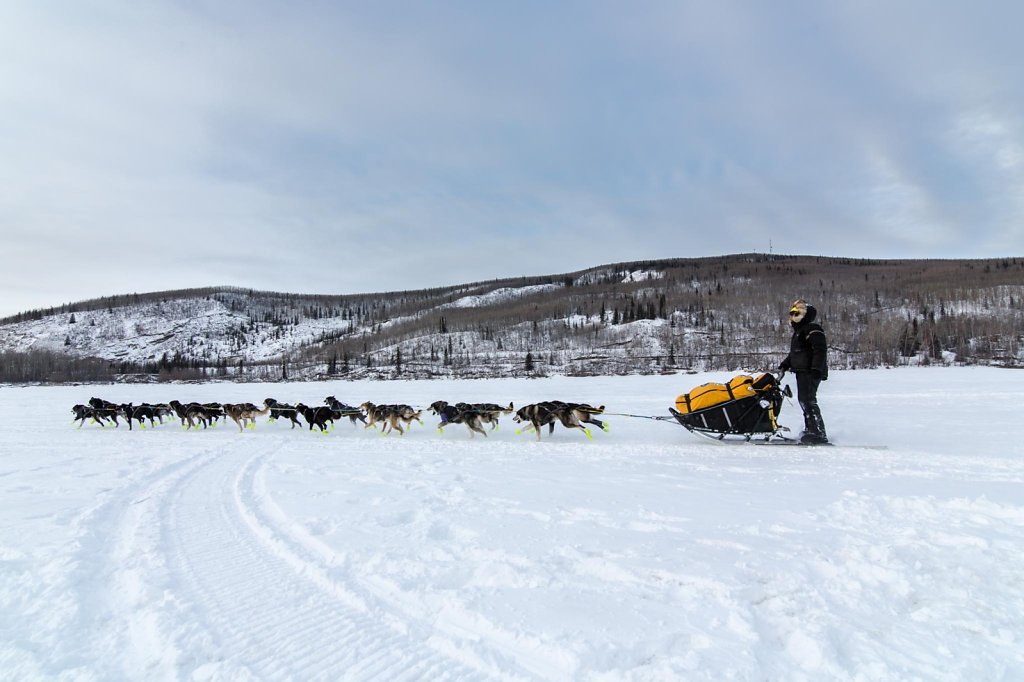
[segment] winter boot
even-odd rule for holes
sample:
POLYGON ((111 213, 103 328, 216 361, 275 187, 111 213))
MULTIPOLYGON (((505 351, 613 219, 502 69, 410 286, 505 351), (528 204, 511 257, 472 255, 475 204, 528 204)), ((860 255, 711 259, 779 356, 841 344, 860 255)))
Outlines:
POLYGON ((816 432, 816 424, 812 415, 810 406, 801 402, 801 408, 803 409, 804 425, 804 429, 800 436, 807 434, 811 434, 816 432))
POLYGON ((803 444, 826 444, 828 441, 822 416, 818 404, 815 402, 806 404, 805 415, 805 419, 806 431, 799 441, 803 444))

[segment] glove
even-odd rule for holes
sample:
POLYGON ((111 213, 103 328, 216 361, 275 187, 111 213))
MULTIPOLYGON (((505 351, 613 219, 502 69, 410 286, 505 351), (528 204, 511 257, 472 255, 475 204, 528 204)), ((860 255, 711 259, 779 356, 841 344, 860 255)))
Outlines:
POLYGON ((783 371, 789 371, 790 367, 790 361, 788 357, 780 363, 778 368, 783 371))

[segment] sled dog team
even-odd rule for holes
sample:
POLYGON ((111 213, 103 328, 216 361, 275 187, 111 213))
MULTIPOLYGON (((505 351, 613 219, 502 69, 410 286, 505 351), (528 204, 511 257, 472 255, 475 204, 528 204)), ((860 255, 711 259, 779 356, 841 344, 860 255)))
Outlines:
MULTIPOLYGON (((222 417, 228 417, 243 431, 246 427, 255 429, 256 417, 268 414, 271 422, 281 419, 289 420, 292 428, 302 425, 298 417, 302 416, 311 431, 316 427, 323 434, 337 421, 347 417, 355 427, 360 422, 367 428, 380 428, 383 435, 396 431, 403 435, 414 421, 424 424, 420 418, 424 410, 404 404, 378 405, 368 401, 358 406, 347 405, 328 395, 322 406, 308 406, 302 403, 286 404, 272 398, 264 399, 262 408, 250 403, 185 403, 175 400, 162 404, 118 404, 94 397, 86 403, 73 406, 72 412, 81 429, 87 419, 104 426, 109 422, 119 426, 119 417, 127 421, 130 430, 135 420, 143 429, 147 420, 151 426, 164 423, 164 418, 178 418, 185 429, 215 426, 222 417)), ((586 425, 593 425, 607 432, 608 425, 594 417, 604 412, 604 406, 596 407, 588 404, 547 401, 527 405, 516 410, 511 402, 506 406, 490 403, 450 403, 438 399, 427 408, 441 419, 436 428, 440 434, 448 424, 464 424, 473 438, 477 432, 487 438, 486 424, 492 430, 497 429, 501 415, 514 414, 513 421, 524 426, 515 433, 533 429, 540 441, 542 427, 548 426, 550 435, 558 422, 568 429, 581 429, 588 438, 592 436, 586 425)))
MULTIPOLYGON (((289 419, 293 428, 299 424, 298 415, 302 415, 312 432, 315 426, 323 433, 339 419, 347 416, 354 426, 361 421, 367 429, 380 424, 383 435, 396 431, 401 435, 416 421, 422 424, 420 417, 423 411, 407 405, 379 405, 369 402, 353 407, 340 402, 333 396, 328 396, 324 406, 290 405, 266 398, 262 409, 253 404, 181 403, 175 400, 166 404, 150 405, 116 404, 93 397, 87 405, 76 405, 71 409, 80 429, 88 418, 104 427, 107 420, 118 426, 118 416, 124 417, 131 428, 134 420, 140 425, 176 415, 185 428, 214 425, 221 416, 230 417, 242 431, 247 427, 254 428, 257 416, 270 414, 271 422, 281 418, 289 419)), ((796 378, 798 400, 803 412, 805 428, 798 442, 813 445, 829 443, 817 397, 820 383, 828 379, 827 344, 824 330, 817 320, 817 309, 801 298, 790 305, 788 315, 793 331, 789 355, 777 366, 782 373, 792 372, 796 378)), ((566 428, 578 428, 591 438, 587 423, 607 431, 607 426, 594 416, 604 413, 604 406, 596 407, 583 403, 546 401, 528 405, 515 411, 514 421, 524 425, 517 433, 532 429, 540 441, 543 426, 548 425, 550 435, 558 422, 566 428)), ((499 416, 514 412, 514 405, 451 403, 439 400, 431 404, 429 409, 442 419, 436 428, 440 433, 447 424, 465 424, 472 438, 477 433, 487 436, 484 424, 497 429, 499 416)), ((728 435, 745 435, 748 441, 753 434, 778 433, 779 429, 775 420, 775 413, 768 412, 767 426, 753 425, 746 431, 738 430, 726 411, 724 415, 728 427, 711 427, 702 413, 703 431, 715 434, 721 439, 728 435)), ((692 431, 696 428, 673 409, 673 415, 692 431)))

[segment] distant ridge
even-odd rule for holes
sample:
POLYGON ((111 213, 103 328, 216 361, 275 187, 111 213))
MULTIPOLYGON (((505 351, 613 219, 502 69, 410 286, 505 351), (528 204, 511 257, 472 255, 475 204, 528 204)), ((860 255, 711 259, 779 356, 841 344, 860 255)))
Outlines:
POLYGON ((109 296, 25 312, 0 320, 0 352, 11 355, 59 358, 62 364, 88 361, 121 378, 210 378, 247 379, 354 377, 508 376, 546 374, 605 374, 773 368, 790 336, 782 314, 792 299, 803 296, 819 308, 830 336, 832 364, 841 368, 893 364, 967 362, 1015 366, 1024 362, 1024 259, 887 260, 756 254, 650 260, 609 264, 561 274, 500 279, 418 290, 335 295, 283 293, 223 286, 109 296))

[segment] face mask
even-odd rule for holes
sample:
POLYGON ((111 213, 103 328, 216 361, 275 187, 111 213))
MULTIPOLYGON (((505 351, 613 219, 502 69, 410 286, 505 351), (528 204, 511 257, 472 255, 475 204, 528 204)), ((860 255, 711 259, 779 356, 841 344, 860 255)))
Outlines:
POLYGON ((807 313, 807 305, 805 301, 800 299, 793 303, 789 311, 789 318, 792 324, 797 324, 805 318, 807 313))

